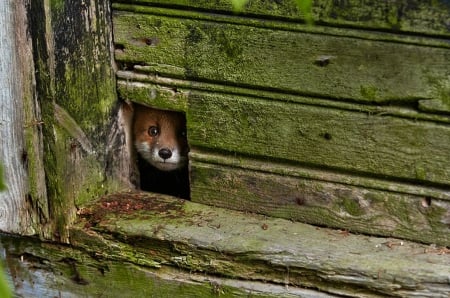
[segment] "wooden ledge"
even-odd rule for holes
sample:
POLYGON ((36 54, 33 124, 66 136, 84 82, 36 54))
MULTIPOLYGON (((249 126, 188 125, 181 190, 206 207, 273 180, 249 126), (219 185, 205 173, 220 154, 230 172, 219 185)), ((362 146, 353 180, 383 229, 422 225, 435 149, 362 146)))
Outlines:
POLYGON ((90 207, 80 210, 80 221, 78 227, 72 230, 71 239, 73 244, 94 252, 100 257, 116 258, 154 267, 166 265, 175 266, 193 272, 199 272, 243 280, 256 280, 276 284, 313 288, 329 293, 354 296, 377 296, 390 295, 397 296, 446 297, 450 291, 450 250, 391 238, 372 237, 312 226, 280 219, 222 209, 153 194, 126 192, 106 196, 90 207))

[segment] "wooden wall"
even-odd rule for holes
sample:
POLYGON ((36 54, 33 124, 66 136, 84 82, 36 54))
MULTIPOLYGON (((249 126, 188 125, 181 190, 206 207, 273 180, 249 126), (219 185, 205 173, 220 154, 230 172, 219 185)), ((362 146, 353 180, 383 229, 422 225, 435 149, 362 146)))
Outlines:
POLYGON ((450 54, 449 5, 444 1, 314 1, 312 15, 315 25, 306 25, 293 1, 250 1, 241 13, 235 15, 229 1, 172 1, 156 0, 126 1, 113 2, 113 17, 115 56, 118 66, 118 91, 121 98, 149 104, 157 107, 185 111, 187 115, 188 137, 191 148, 191 195, 193 201, 374 235, 394 236, 429 243, 450 244, 450 54))
POLYGON ((112 54, 111 10, 109 1, 51 1, 47 0, 27 1, 8 1, 0 3, 0 37, 1 43, 0 54, 0 162, 4 167, 4 180, 7 189, 0 194, 0 230, 8 233, 40 235, 41 238, 69 242, 68 229, 75 219, 77 208, 82 204, 93 200, 104 193, 118 188, 124 184, 117 173, 124 169, 119 164, 115 171, 109 170, 113 158, 118 156, 111 148, 120 148, 125 146, 112 146, 118 139, 110 132, 119 133, 115 77, 112 54))

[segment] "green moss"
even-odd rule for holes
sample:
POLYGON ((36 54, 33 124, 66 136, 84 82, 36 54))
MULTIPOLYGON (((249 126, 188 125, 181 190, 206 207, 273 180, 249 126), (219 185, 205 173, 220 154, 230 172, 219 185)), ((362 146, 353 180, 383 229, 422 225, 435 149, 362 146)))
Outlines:
POLYGON ((64 7, 65 0, 50 0, 50 5, 53 13, 54 12, 61 13, 61 11, 64 7))
POLYGON ((415 166, 415 170, 416 178, 420 180, 426 180, 427 176, 427 171, 424 167, 419 164, 416 164, 415 166))
POLYGON ((448 217, 448 209, 444 207, 440 206, 431 200, 431 204, 425 211, 428 221, 433 230, 437 232, 439 236, 440 232, 441 234, 442 229, 448 229, 448 224, 446 224, 446 222, 445 218, 448 217))
POLYGON ((3 182, 3 169, 1 163, 0 165, 0 191, 4 190, 5 188, 6 190, 6 187, 4 183, 3 182))
POLYGON ((188 92, 178 88, 171 88, 153 84, 135 84, 124 81, 119 81, 117 88, 119 96, 123 99, 149 105, 156 108, 180 111, 187 111, 187 100, 188 92))
POLYGON ((371 86, 360 86, 360 91, 362 96, 367 100, 373 101, 376 100, 377 96, 377 87, 371 86))
POLYGON ((353 198, 342 198, 342 199, 339 204, 344 211, 353 216, 357 216, 356 217, 363 215, 365 213, 363 209, 360 206, 357 200, 353 198))

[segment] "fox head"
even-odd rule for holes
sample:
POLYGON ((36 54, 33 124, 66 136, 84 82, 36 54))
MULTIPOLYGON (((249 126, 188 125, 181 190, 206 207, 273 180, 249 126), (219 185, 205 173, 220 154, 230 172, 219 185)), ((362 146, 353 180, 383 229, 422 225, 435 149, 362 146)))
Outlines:
POLYGON ((141 157, 154 167, 162 171, 171 171, 183 168, 188 164, 188 154, 189 150, 186 133, 186 121, 185 117, 182 113, 155 109, 141 105, 134 105, 134 119, 133 124, 134 140, 134 144, 141 157))

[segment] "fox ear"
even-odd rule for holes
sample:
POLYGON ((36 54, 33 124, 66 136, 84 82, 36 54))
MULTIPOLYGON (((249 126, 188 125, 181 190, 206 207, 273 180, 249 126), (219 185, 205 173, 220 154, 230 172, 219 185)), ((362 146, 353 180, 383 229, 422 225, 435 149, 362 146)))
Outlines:
POLYGON ((125 113, 130 112, 128 113, 132 113, 134 109, 133 103, 130 101, 125 101, 125 100, 121 102, 121 107, 125 113))

